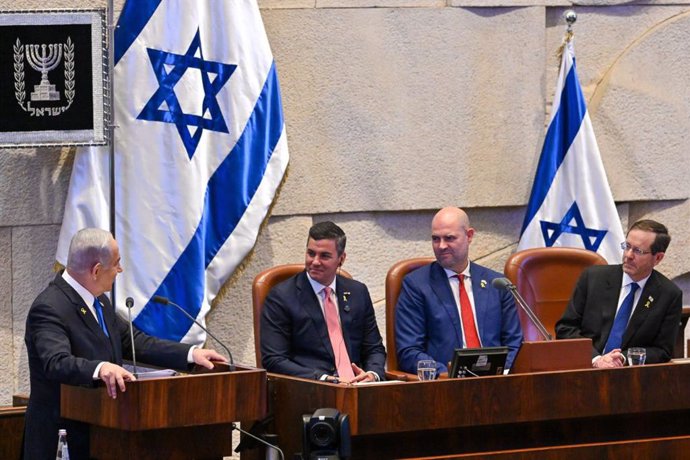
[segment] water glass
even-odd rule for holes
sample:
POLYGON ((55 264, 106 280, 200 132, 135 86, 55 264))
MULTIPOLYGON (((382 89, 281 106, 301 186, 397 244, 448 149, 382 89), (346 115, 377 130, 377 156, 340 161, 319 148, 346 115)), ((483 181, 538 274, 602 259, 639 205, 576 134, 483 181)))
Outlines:
POLYGON ((639 365, 644 365, 646 358, 646 348, 633 347, 628 349, 627 354, 628 363, 630 366, 639 365))
POLYGON ((417 367, 417 374, 420 381, 435 380, 436 376, 436 362, 433 360, 419 360, 417 367))

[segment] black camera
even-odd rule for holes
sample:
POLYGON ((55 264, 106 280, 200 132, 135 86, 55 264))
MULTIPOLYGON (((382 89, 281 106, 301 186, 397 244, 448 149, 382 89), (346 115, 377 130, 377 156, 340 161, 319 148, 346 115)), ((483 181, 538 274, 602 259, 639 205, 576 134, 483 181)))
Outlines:
POLYGON ((348 459, 351 454, 350 431, 349 417, 345 414, 341 414, 337 409, 329 408, 317 409, 312 415, 303 415, 303 460, 341 460, 348 459))

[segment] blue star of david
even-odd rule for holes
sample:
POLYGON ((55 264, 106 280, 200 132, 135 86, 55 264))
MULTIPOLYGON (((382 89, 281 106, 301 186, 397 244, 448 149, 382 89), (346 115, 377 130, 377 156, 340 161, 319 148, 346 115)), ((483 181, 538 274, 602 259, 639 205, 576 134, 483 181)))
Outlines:
POLYGON ((574 202, 570 208, 559 223, 549 222, 541 220, 540 222, 542 234, 545 242, 546 247, 551 247, 563 233, 569 233, 581 236, 585 248, 596 252, 601 244, 608 230, 599 230, 587 228, 581 214, 576 202, 574 202), (573 220, 575 221, 575 225, 568 224, 573 220))
POLYGON ((149 48, 147 50, 159 86, 136 119, 162 122, 175 124, 190 159, 192 158, 199 143, 204 130, 225 133, 229 132, 216 97, 235 70, 237 66, 218 62, 204 60, 201 44, 199 29, 185 54, 181 55, 149 48), (189 68, 200 69, 204 93, 201 115, 185 114, 182 109, 174 90, 176 85, 189 68), (214 78, 208 74, 216 74, 214 78), (198 129, 191 132, 194 127, 198 129))

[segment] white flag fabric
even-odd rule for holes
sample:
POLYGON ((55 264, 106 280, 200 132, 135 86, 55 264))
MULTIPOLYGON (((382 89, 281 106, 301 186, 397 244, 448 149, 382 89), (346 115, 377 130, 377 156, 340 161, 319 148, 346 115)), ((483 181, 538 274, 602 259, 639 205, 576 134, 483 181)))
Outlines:
MULTIPOLYGON (((153 295, 165 296, 202 322, 220 288, 253 247, 260 227, 284 175, 289 157, 277 73, 256 0, 127 0, 119 19, 115 40, 114 100, 115 110, 115 233, 119 244, 124 272, 117 279, 116 298, 117 309, 124 310, 124 298, 134 298, 135 326, 152 335, 190 343, 202 343, 206 335, 178 310, 151 302, 153 295)), ((69 241, 78 228, 93 226, 109 229, 108 154, 104 148, 83 149, 76 155, 56 259, 65 264, 69 241)))
POLYGON ((551 115, 521 233, 518 250, 539 247, 580 247, 600 253, 609 263, 620 263, 622 258, 621 244, 624 240, 624 235, 603 165, 584 98, 577 75, 572 40, 564 48, 551 115))

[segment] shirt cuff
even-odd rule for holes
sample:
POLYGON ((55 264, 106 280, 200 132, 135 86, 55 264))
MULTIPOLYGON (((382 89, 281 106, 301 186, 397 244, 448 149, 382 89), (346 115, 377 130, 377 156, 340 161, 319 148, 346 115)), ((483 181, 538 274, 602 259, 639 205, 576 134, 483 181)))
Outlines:
POLYGON ((104 362, 100 362, 95 369, 93 376, 92 375, 93 380, 98 380, 99 378, 99 374, 101 367, 106 363, 104 362))
POLYGON ((191 346, 188 352, 187 358, 187 362, 190 364, 192 364, 194 363, 193 352, 199 346, 194 345, 192 346, 191 346))

